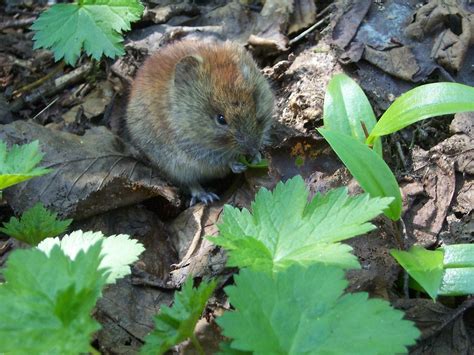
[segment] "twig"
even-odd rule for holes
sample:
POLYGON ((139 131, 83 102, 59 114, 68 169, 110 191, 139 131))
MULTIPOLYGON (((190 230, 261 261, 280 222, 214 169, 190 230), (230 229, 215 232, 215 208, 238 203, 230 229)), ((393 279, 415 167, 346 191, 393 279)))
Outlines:
POLYGON ((17 99, 11 104, 10 109, 13 112, 17 112, 23 108, 27 104, 32 104, 36 102, 43 97, 49 97, 54 95, 61 91, 65 88, 82 80, 92 68, 92 63, 86 63, 86 64, 73 70, 70 72, 56 79, 46 83, 32 94, 23 96, 17 99))
POLYGON ((289 45, 291 45, 297 42, 303 38, 308 34, 313 31, 318 27, 320 26, 329 19, 330 15, 327 15, 319 21, 317 22, 312 26, 294 38, 289 41, 289 45))
POLYGON ((8 28, 21 28, 26 27, 30 25, 34 22, 36 18, 32 16, 32 18, 9 20, 2 23, 0 23, 0 31, 1 31, 8 28))
POLYGON ((13 94, 15 96, 19 94, 22 94, 36 88, 40 86, 51 78, 63 69, 65 65, 64 61, 61 61, 55 68, 46 75, 43 77, 37 80, 32 83, 26 85, 17 90, 14 91, 13 94))
POLYGON ((405 156, 402 149, 400 142, 397 141, 396 144, 397 151, 400 158, 405 169, 406 171, 408 168, 405 156))
POLYGON ((52 101, 44 108, 32 118, 34 120, 50 107, 60 98, 58 97, 57 97, 52 101))

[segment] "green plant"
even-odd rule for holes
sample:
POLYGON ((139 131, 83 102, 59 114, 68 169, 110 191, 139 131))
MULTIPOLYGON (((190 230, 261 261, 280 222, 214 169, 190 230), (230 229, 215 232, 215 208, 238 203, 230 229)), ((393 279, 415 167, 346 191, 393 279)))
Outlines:
POLYGON ((257 354, 393 354, 405 352, 408 345, 412 345, 420 334, 411 322, 402 319, 403 312, 391 308, 388 302, 378 299, 368 299, 368 293, 342 294, 348 283, 344 278, 343 269, 319 264, 314 264, 307 267, 295 265, 273 275, 247 269, 242 270, 235 278, 235 285, 224 289, 236 311, 225 312, 217 321, 223 330, 223 334, 232 339, 231 348, 242 351, 250 351, 257 354))
POLYGON ((29 179, 49 173, 52 170, 35 166, 42 160, 43 156, 39 149, 39 142, 36 141, 20 146, 14 144, 8 152, 6 143, 0 140, 0 190, 2 190, 13 185, 20 183, 29 179))
MULTIPOLYGON (((298 176, 284 183, 279 183, 273 192, 263 189, 259 191, 252 206, 252 213, 245 209, 239 210, 230 206, 225 206, 218 237, 208 237, 213 243, 223 246, 229 253, 228 265, 241 268, 239 275, 235 276, 235 285, 226 287, 225 291, 234 310, 225 312, 217 321, 224 335, 232 339, 220 346, 224 354, 251 352, 258 354, 297 354, 344 353, 349 347, 356 353, 382 353, 387 354, 405 352, 420 334, 412 322, 402 319, 403 313, 391 308, 387 302, 368 298, 367 293, 342 294, 348 283, 344 278, 344 268, 359 266, 356 258, 349 253, 350 247, 338 242, 351 237, 371 230, 375 227, 368 222, 389 205, 391 198, 371 198, 367 195, 349 197, 345 189, 333 190, 324 195, 317 195, 308 203, 308 192, 302 179, 298 176)), ((177 315, 170 317, 168 308, 161 316, 160 331, 154 333, 156 346, 147 345, 147 350, 161 353, 177 343, 176 330, 182 325, 177 315), (170 336, 164 330, 172 330, 170 336)), ((194 312, 182 311, 183 318, 192 313, 201 314, 205 302, 202 297, 194 308, 194 312)), ((179 299, 184 295, 176 295, 175 302, 191 304, 179 299)), ((186 285, 186 295, 191 292, 191 285, 186 285)), ((193 289, 194 297, 199 298, 198 291, 193 289)), ((186 308, 178 305, 176 311, 186 308)), ((186 329, 191 330, 191 322, 186 329)))
POLYGON ((7 267, 2 271, 6 281, 0 286, 0 353, 53 353, 57 354, 86 353, 91 351, 90 342, 91 334, 100 328, 99 324, 93 319, 90 314, 105 284, 115 282, 115 278, 124 276, 124 268, 130 272, 128 264, 136 260, 144 247, 125 236, 110 237, 106 240, 101 233, 83 232, 79 231, 66 236, 62 240, 49 238, 43 241, 37 248, 13 251, 7 261, 7 267))
POLYGON ((225 205, 223 221, 219 226, 219 236, 207 238, 214 243, 223 247, 229 251, 228 265, 273 272, 286 268, 295 263, 307 265, 317 262, 340 266, 344 268, 359 268, 358 260, 350 253, 351 247, 339 242, 364 233, 376 228, 368 221, 386 209, 393 198, 370 198, 367 194, 354 197, 348 196, 346 188, 333 190, 324 195, 318 194, 308 203, 308 192, 302 178, 298 176, 283 183, 279 183, 273 192, 262 188, 257 194, 252 207, 252 213, 245 209, 241 210, 225 205))
POLYGON ((423 85, 407 92, 395 100, 375 125, 374 115, 366 97, 358 85, 351 79, 343 74, 338 74, 330 81, 325 99, 324 125, 325 129, 318 130, 322 134, 365 191, 369 192, 373 197, 378 196, 382 197, 393 196, 394 200, 389 208, 383 212, 393 220, 398 220, 401 215, 401 197, 395 177, 386 164, 378 157, 382 154, 379 145, 381 136, 395 132, 415 122, 431 117, 459 112, 474 111, 474 87, 453 83, 439 83, 423 85))
POLYGON ((208 299, 214 290, 216 285, 215 281, 201 283, 198 288, 193 288, 193 281, 191 277, 184 284, 181 291, 175 294, 173 307, 162 306, 160 312, 155 318, 155 329, 145 339, 146 344, 141 350, 141 354, 163 354, 172 346, 180 343, 189 338, 191 339, 195 347, 203 353, 201 347, 194 334, 194 329, 198 320, 201 316, 208 299))
POLYGON ((391 250, 391 254, 416 282, 420 286, 435 300, 438 295, 450 296, 474 294, 474 244, 456 244, 454 245, 448 245, 433 251, 417 246, 413 246, 409 251, 391 250))
POLYGON ((52 213, 45 209, 41 203, 37 203, 34 207, 24 212, 20 218, 11 217, 8 223, 4 223, 0 231, 12 237, 34 246, 46 238, 56 236, 65 232, 72 221, 72 219, 62 220, 57 220, 57 213, 52 213))
POLYGON ((83 48, 88 55, 98 60, 103 55, 113 58, 124 53, 122 32, 130 30, 130 23, 138 20, 142 15, 144 8, 139 0, 80 0, 70 4, 56 4, 40 15, 31 28, 36 31, 33 38, 35 42, 34 48, 47 48, 53 50, 56 62, 64 57, 66 63, 74 66, 83 48))
POLYGON ((268 168, 268 160, 266 159, 262 159, 257 163, 255 163, 249 162, 245 156, 240 156, 238 160, 245 165, 250 168, 268 168))
POLYGON ((224 207, 223 222, 219 226, 219 236, 209 239, 229 251, 228 265, 244 268, 236 278, 236 285, 225 288, 235 312, 226 312, 217 322, 223 329, 223 334, 233 339, 228 347, 233 350, 261 353, 305 353, 314 354, 347 349, 349 343, 357 352, 392 353, 404 351, 406 346, 414 343, 419 333, 411 322, 401 320, 403 313, 391 309, 388 303, 378 300, 368 300, 365 293, 341 295, 347 283, 343 278, 343 268, 360 266, 349 252, 351 248, 338 242, 369 231, 375 227, 367 222, 383 211, 390 204, 391 198, 371 198, 367 195, 349 197, 345 189, 332 190, 325 195, 317 195, 309 202, 306 188, 302 178, 298 176, 284 183, 279 183, 273 193, 261 188, 252 206, 252 214, 244 209, 240 211, 229 206, 224 207), (386 337, 379 335, 383 323, 385 331, 386 337))

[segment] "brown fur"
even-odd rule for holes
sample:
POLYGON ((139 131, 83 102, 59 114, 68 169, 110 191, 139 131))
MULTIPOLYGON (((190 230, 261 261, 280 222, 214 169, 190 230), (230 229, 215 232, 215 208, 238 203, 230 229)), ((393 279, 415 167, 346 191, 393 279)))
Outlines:
POLYGON ((269 130, 272 122, 273 96, 267 81, 263 77, 249 54, 240 46, 227 42, 219 44, 188 42, 184 41, 169 45, 147 59, 134 80, 127 112, 126 126, 133 143, 172 181, 193 191, 202 191, 199 184, 205 180, 223 176, 230 172, 230 167, 240 154, 255 155, 268 139, 269 130), (227 125, 219 125, 215 118, 219 114, 224 115, 227 125))

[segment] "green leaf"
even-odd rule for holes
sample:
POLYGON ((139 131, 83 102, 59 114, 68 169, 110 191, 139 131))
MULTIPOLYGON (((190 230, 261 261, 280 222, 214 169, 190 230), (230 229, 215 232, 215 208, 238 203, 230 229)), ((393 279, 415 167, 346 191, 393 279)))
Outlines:
POLYGON ((66 63, 73 65, 77 60, 83 48, 89 55, 98 60, 104 55, 111 58, 124 54, 122 32, 130 30, 130 23, 139 20, 145 7, 137 0, 83 0, 78 3, 66 4, 56 4, 42 14, 31 27, 36 32, 33 38, 35 42, 34 48, 49 48, 53 50, 56 61, 64 57, 66 63))
POLYGON ((382 116, 371 132, 367 140, 367 144, 372 144, 377 137, 393 133, 406 127, 411 124, 431 117, 469 111, 474 111, 474 87, 464 85, 456 83, 435 83, 420 86, 409 91, 397 98, 382 116))
POLYGON ((438 294, 448 296, 467 295, 474 294, 474 267, 465 267, 463 268, 449 268, 445 269, 439 290, 438 294))
POLYGON ((250 168, 268 168, 268 160, 266 159, 262 159, 257 163, 252 163, 248 161, 246 157, 242 155, 243 156, 240 156, 238 160, 245 165, 250 168))
POLYGON ((163 354, 174 345, 178 344, 189 338, 194 336, 194 330, 197 322, 200 318, 208 300, 215 288, 217 282, 213 281, 208 283, 203 281, 196 290, 193 286, 193 281, 190 277, 185 283, 181 291, 176 293, 173 307, 162 306, 160 313, 155 318, 155 329, 145 339, 145 345, 141 350, 141 354, 163 354))
POLYGON ((13 217, 11 217, 8 223, 4 223, 0 231, 12 237, 34 246, 46 238, 56 236, 65 232, 72 221, 72 219, 62 220, 57 220, 57 213, 52 213, 45 209, 41 203, 37 203, 34 207, 24 212, 20 219, 13 217))
POLYGON ((6 267, 3 272, 6 282, 0 286, 0 353, 25 354, 69 354, 88 353, 92 334, 101 327, 90 315, 106 281, 105 274, 99 271, 101 243, 97 243, 86 252, 80 252, 73 261, 57 247, 53 248, 48 256, 38 249, 16 250, 9 256, 6 267))
POLYGON ((358 260, 350 253, 352 247, 338 242, 367 232, 375 228, 369 221, 386 208, 392 199, 371 198, 366 194, 354 197, 349 197, 345 188, 333 190, 324 195, 318 194, 308 203, 308 192, 303 180, 299 175, 284 183, 280 182, 272 193, 264 188, 257 193, 255 201, 252 205, 252 214, 246 209, 240 210, 228 205, 224 207, 223 221, 219 226, 219 237, 208 237, 212 242, 223 247, 229 251, 228 266, 249 267, 259 270, 277 271, 295 263, 307 265, 318 262, 337 265, 347 268, 359 268, 358 260))
POLYGON ((39 142, 35 141, 21 146, 13 145, 10 151, 7 150, 6 142, 0 141, 0 190, 1 190, 29 179, 49 173, 52 170, 35 166, 42 160, 43 156, 39 149, 39 142))
POLYGON ((253 353, 251 352, 237 350, 232 348, 230 342, 221 342, 219 345, 219 349, 220 351, 216 354, 219 355, 243 355, 247 354, 249 355, 253 353))
POLYGON ((428 293, 433 300, 437 297, 443 276, 444 271, 443 266, 443 252, 439 250, 434 251, 430 251, 418 246, 413 246, 409 251, 391 250, 390 253, 397 261, 420 286, 428 293))
POLYGON ((443 263, 445 268, 457 268, 474 267, 474 244, 455 244, 451 245, 447 245, 440 249, 444 252, 444 259, 443 263))
POLYGON ((138 256, 144 251, 143 245, 135 240, 124 234, 110 236, 106 238, 101 232, 84 232, 79 230, 65 236, 60 240, 57 238, 50 238, 46 239, 39 244, 38 248, 48 255, 54 246, 59 246, 63 252, 73 260, 75 259, 79 252, 86 251, 98 242, 101 241, 101 254, 102 260, 100 264, 101 269, 107 270, 107 284, 114 283, 117 279, 130 274, 130 269, 129 265, 138 260, 138 256))
MULTIPOLYGON (((361 143, 365 143, 367 137, 362 126, 363 123, 369 133, 377 123, 375 115, 365 93, 355 81, 345 74, 338 74, 333 76, 328 85, 324 101, 324 127, 329 130, 345 134, 351 136, 361 143)), ((382 147, 380 138, 375 145, 374 149, 379 156, 382 156, 382 147)))
POLYGON ((402 209, 402 200, 400 190, 395 177, 390 169, 383 159, 367 146, 346 135, 336 132, 323 129, 318 129, 319 133, 324 137, 341 160, 361 186, 361 187, 373 197, 393 197, 394 199, 389 208, 384 211, 384 214, 393 220, 397 220, 400 218, 402 209))
POLYGON ((257 354, 346 354, 350 348, 350 354, 390 354, 405 353, 407 346, 414 344, 420 333, 411 322, 403 319, 403 313, 390 307, 386 301, 375 299, 368 299, 367 293, 342 294, 347 285, 342 269, 318 264, 307 268, 297 265, 272 275, 247 269, 241 270, 239 275, 235 276, 235 286, 227 286, 225 290, 235 311, 228 311, 216 321, 222 327, 224 336, 232 338, 231 348, 243 351, 251 351, 257 354))

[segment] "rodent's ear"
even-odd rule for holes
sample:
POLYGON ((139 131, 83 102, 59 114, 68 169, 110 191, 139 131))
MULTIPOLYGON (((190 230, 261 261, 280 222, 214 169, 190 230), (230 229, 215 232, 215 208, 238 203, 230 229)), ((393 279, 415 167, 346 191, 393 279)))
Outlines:
POLYGON ((185 57, 184 57, 177 63, 175 67, 175 71, 174 80, 176 85, 185 84, 192 80, 195 80, 199 71, 200 67, 203 62, 203 58, 198 55, 190 55, 185 57))

